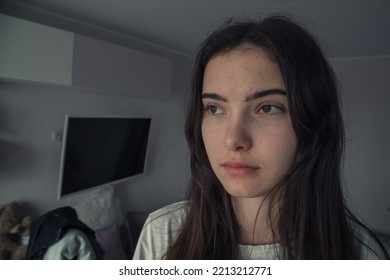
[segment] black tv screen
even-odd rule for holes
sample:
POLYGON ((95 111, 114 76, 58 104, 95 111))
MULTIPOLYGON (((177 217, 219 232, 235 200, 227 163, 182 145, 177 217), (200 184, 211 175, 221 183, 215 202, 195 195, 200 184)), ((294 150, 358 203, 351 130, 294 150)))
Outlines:
POLYGON ((110 118, 96 117, 71 117, 67 116, 65 122, 64 136, 61 159, 59 187, 59 198, 82 191, 110 183, 114 183, 132 176, 138 175, 144 172, 151 120, 151 118, 108 117, 110 118))

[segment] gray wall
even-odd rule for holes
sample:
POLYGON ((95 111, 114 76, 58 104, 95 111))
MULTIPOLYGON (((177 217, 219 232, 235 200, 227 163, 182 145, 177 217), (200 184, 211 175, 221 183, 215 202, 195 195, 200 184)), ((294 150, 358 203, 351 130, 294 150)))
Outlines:
POLYGON ((389 116, 390 96, 390 57, 369 57, 361 58, 338 59, 333 61, 334 68, 339 77, 344 93, 344 105, 347 145, 345 167, 346 192, 348 200, 355 213, 372 228, 381 232, 390 233, 390 182, 389 178, 390 172, 390 120, 389 116))

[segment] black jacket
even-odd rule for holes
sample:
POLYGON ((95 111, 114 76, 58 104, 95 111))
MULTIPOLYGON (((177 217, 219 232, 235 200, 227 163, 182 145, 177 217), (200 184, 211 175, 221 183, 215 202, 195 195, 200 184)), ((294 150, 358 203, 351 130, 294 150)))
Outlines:
POLYGON ((86 234, 91 244, 98 259, 103 259, 104 251, 96 240, 94 231, 85 224, 79 220, 76 211, 70 207, 62 207, 51 211, 45 214, 33 221, 30 232, 30 237, 26 255, 26 259, 42 259, 45 253, 50 246, 62 238, 68 229, 72 228, 80 230, 86 234))

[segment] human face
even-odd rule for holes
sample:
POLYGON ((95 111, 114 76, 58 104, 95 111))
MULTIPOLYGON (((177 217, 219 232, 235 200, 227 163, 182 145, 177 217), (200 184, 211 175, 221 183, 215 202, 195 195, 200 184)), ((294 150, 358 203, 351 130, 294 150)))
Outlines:
POLYGON ((261 197, 265 195, 286 176, 295 160, 298 142, 290 120, 288 103, 285 86, 278 66, 271 60, 267 52, 261 48, 249 45, 245 45, 223 54, 218 55, 211 59, 206 66, 204 75, 202 97, 204 112, 202 123, 202 137, 212 169, 228 193, 233 197, 248 198, 261 197))

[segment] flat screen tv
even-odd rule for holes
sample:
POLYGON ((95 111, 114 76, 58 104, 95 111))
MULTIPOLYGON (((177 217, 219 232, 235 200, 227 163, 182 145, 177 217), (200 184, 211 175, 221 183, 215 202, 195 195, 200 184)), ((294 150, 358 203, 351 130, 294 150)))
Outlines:
POLYGON ((150 118, 112 117, 76 117, 66 116, 62 145, 59 182, 59 199, 83 191, 111 183, 116 183, 130 177, 144 173, 151 120, 150 118))

